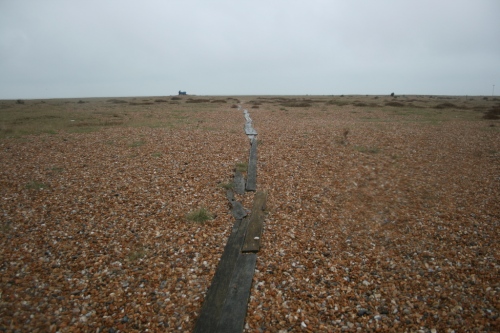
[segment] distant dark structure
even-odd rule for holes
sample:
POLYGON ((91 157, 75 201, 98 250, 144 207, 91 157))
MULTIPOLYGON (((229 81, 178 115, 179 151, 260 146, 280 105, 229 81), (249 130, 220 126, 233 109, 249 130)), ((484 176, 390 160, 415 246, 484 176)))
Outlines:
POLYGON ((187 92, 185 91, 180 91, 179 89, 178 95, 187 95, 187 92))

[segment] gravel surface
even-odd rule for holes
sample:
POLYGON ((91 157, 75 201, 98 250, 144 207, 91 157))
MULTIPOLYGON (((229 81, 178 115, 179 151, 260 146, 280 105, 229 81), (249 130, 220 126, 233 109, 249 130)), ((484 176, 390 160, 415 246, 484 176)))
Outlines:
POLYGON ((445 120, 429 122, 419 116, 394 114, 386 108, 382 111, 344 107, 340 110, 320 106, 297 110, 265 105, 260 108, 272 110, 252 113, 261 144, 259 148, 259 186, 269 190, 267 226, 263 234, 263 247, 259 255, 247 320, 246 332, 277 331, 362 331, 427 332, 500 331, 500 250, 498 234, 500 223, 500 132, 469 112, 443 115, 445 120))
MULTIPOLYGON (((268 191, 267 214, 247 315, 246 332, 328 331, 461 332, 500 332, 500 249, 498 231, 500 223, 500 123, 495 120, 483 120, 479 111, 426 109, 405 112, 377 101, 378 107, 315 103, 303 107, 283 106, 279 99, 259 99, 257 104, 246 97, 241 106, 249 110, 259 139, 257 189, 268 191)), ((248 161, 249 142, 243 132, 244 118, 241 110, 220 104, 196 113, 197 120, 171 128, 113 126, 91 133, 58 133, 0 139, 0 275, 0 330, 8 332, 98 332, 191 331, 233 224, 223 186, 233 178, 235 164, 248 161), (215 216, 204 224, 188 221, 185 215, 203 206, 215 216)), ((175 105, 163 104, 146 107, 169 114, 175 105)), ((248 194, 236 197, 249 209, 253 198, 248 194)))

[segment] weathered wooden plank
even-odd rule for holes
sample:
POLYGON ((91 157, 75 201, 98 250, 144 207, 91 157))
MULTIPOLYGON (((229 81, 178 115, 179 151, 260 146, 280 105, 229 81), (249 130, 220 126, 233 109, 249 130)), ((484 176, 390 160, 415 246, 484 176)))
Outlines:
POLYGON ((249 220, 244 218, 239 224, 238 228, 233 228, 231 235, 229 237, 211 284, 206 295, 201 311, 193 332, 197 333, 208 332, 217 332, 217 326, 221 316, 223 307, 229 291, 229 286, 236 264, 238 257, 240 254, 241 244, 244 239, 249 220))
POLYGON ((221 333, 240 333, 243 331, 250 293, 252 281, 255 269, 257 255, 253 253, 248 254, 240 254, 235 267, 233 276, 230 283, 229 290, 222 312, 217 331, 221 333))
POLYGON ((234 194, 232 190, 230 189, 229 188, 226 192, 226 197, 230 202, 235 200, 234 194))
POLYGON ((233 180, 233 186, 234 192, 241 195, 245 193, 245 180, 243 175, 240 171, 236 170, 235 173, 233 180))
POLYGON ((246 134, 249 135, 256 135, 258 134, 256 130, 253 127, 251 122, 249 123, 245 123, 245 125, 244 129, 246 134))
POLYGON ((257 141, 254 137, 254 139, 252 139, 251 144, 247 174, 246 191, 256 191, 257 175, 257 141))
POLYGON ((257 133, 252 124, 252 120, 247 110, 245 108, 244 112, 245 120, 246 120, 244 128, 246 135, 248 135, 252 140, 257 134, 257 133))
POLYGON ((226 196, 228 200, 231 205, 231 213, 233 217, 237 220, 239 220, 247 216, 247 211, 246 211, 241 203, 235 200, 234 194, 232 190, 228 189, 226 192, 226 196))
POLYGON ((261 237, 265 216, 264 211, 266 206, 267 192, 257 192, 255 195, 251 214, 246 232, 245 238, 242 247, 242 252, 258 252, 260 248, 261 241, 261 237))
POLYGON ((238 220, 243 218, 248 215, 247 214, 247 213, 243 206, 240 202, 234 200, 230 202, 232 207, 231 213, 236 220, 238 220))

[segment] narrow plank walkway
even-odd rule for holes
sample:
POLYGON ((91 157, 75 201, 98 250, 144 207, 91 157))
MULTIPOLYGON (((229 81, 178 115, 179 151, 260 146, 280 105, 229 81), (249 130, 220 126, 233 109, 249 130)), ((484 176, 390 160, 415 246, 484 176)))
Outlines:
MULTIPOLYGON (((260 248, 260 240, 265 216, 264 212, 268 193, 259 191, 255 193, 251 215, 247 217, 247 212, 241 203, 235 200, 233 190, 228 190, 226 195, 231 207, 231 213, 235 219, 231 234, 228 239, 210 287, 207 293, 198 319, 193 332, 198 333, 239 333, 243 331, 250 293, 258 252, 260 248)), ((252 122, 247 110, 243 110, 246 120, 245 133, 249 137, 251 144, 246 183, 241 172, 236 171, 234 177, 234 193, 243 194, 247 191, 256 191, 257 187, 256 181, 257 169, 257 132, 253 129, 252 122)))

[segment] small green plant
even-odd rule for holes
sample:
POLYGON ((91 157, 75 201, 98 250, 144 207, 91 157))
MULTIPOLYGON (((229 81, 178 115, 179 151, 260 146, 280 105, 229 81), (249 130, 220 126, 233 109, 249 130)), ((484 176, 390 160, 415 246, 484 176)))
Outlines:
POLYGON ((152 157, 158 158, 162 156, 162 154, 158 152, 154 153, 153 152, 152 157))
POLYGON ((11 230, 11 221, 8 221, 0 223, 0 233, 6 234, 7 233, 11 230))
POLYGON ((202 224, 209 220, 213 220, 213 216, 206 208, 202 207, 198 209, 190 212, 186 216, 188 220, 202 224))
POLYGON ((145 141, 139 140, 141 141, 135 141, 133 142, 128 146, 133 147, 139 147, 145 144, 145 141))
POLYGON ((347 145, 348 143, 348 135, 350 132, 348 128, 345 128, 343 131, 342 137, 340 143, 343 145, 347 145))
POLYGON ((48 187, 46 184, 36 181, 31 181, 27 183, 25 187, 28 189, 40 190, 44 189, 48 187))
POLYGON ((146 253, 146 249, 142 246, 140 246, 135 249, 131 251, 128 255, 128 259, 131 261, 135 261, 144 257, 145 257, 146 253))
POLYGON ((355 146, 354 149, 360 152, 365 153, 375 154, 380 152, 380 149, 377 147, 373 147, 359 146, 355 146))
POLYGON ((240 162, 236 164, 236 171, 245 172, 247 171, 248 167, 248 163, 242 162, 240 162))
POLYGON ((232 182, 229 182, 225 183, 219 183, 218 186, 227 190, 235 188, 234 187, 234 183, 232 182))

